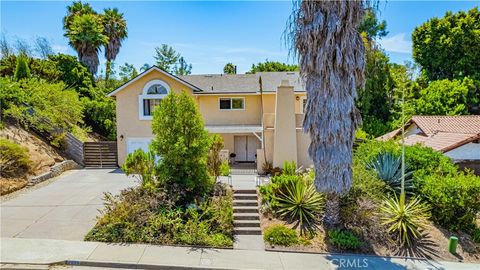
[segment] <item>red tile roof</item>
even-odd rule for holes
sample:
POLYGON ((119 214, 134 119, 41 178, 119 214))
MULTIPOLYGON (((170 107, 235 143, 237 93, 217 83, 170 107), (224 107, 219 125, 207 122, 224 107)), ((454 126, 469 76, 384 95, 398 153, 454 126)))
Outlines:
MULTIPOLYGON (((414 124, 426 134, 416 134, 405 137, 405 145, 413 145, 418 143, 442 152, 446 152, 465 144, 480 139, 480 115, 475 115, 471 116, 413 116, 409 122, 404 126, 406 128, 414 124)), ((401 128, 400 128, 377 138, 379 140, 389 140, 394 138, 401 134, 401 128)))
POLYGON ((437 132, 460 133, 465 133, 476 134, 480 133, 480 115, 471 115, 467 116, 413 116, 410 122, 414 122, 423 132, 429 136, 437 132))

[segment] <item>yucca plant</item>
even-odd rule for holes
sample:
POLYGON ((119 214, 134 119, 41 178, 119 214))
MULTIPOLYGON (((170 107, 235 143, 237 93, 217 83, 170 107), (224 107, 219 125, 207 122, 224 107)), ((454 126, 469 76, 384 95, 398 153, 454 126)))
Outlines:
POLYGON ((288 175, 296 175, 297 166, 295 161, 287 162, 289 161, 284 161, 283 166, 283 172, 281 173, 288 175))
MULTIPOLYGON (((388 152, 382 152, 375 158, 366 164, 366 168, 370 170, 374 170, 379 178, 385 182, 397 195, 401 193, 402 179, 402 158, 397 156, 392 153, 388 152)), ((407 164, 405 164, 404 187, 407 193, 411 193, 413 190, 413 184, 412 177, 413 171, 409 170, 407 164)))
POLYGON ((305 228, 311 230, 315 227, 319 219, 319 216, 322 212, 324 205, 324 199, 322 195, 316 191, 313 184, 308 184, 300 180, 288 184, 285 192, 281 191, 277 199, 279 203, 278 202, 277 212, 283 217, 287 217, 296 222, 300 229, 303 234, 305 228))
POLYGON ((386 198, 383 205, 380 208, 382 216, 381 218, 382 224, 388 226, 388 231, 396 236, 401 245, 405 245, 410 246, 414 240, 419 239, 422 235, 422 231, 428 223, 428 220, 430 216, 429 211, 429 207, 420 201, 418 197, 413 198, 407 202, 403 193, 399 198, 396 194, 394 197, 386 198))

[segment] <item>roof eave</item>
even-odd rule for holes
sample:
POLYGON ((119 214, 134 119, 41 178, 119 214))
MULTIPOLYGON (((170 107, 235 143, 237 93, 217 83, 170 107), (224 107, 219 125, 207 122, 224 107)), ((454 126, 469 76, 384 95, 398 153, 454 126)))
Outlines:
POLYGON ((166 75, 171 78, 189 87, 190 88, 192 88, 193 92, 202 92, 203 90, 194 85, 193 85, 186 81, 172 74, 161 69, 154 65, 153 66, 143 72, 139 74, 134 78, 126 82, 116 89, 108 94, 106 95, 109 97, 113 97, 119 92, 126 88, 126 87, 152 71, 155 70, 161 73, 166 75))

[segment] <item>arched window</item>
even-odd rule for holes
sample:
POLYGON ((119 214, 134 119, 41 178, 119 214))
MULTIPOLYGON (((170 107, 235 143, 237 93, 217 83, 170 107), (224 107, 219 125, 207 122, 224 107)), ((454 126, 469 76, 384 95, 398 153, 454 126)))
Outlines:
POLYGON ((155 106, 159 105, 162 99, 170 92, 170 88, 168 84, 161 80, 154 80, 147 82, 144 87, 142 93, 139 97, 139 120, 151 120, 153 115, 153 111, 155 106))

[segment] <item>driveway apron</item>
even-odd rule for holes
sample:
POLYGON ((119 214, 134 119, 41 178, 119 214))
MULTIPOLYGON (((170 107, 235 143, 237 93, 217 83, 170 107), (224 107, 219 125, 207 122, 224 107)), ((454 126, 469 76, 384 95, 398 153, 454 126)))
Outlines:
POLYGON ((120 170, 104 169, 85 169, 68 172, 55 181, 43 187, 29 191, 0 204, 0 212, 1 224, 0 237, 32 238, 41 239, 81 240, 95 224, 96 218, 103 206, 103 199, 105 191, 116 195, 123 189, 135 185, 134 179, 125 176, 120 170))

